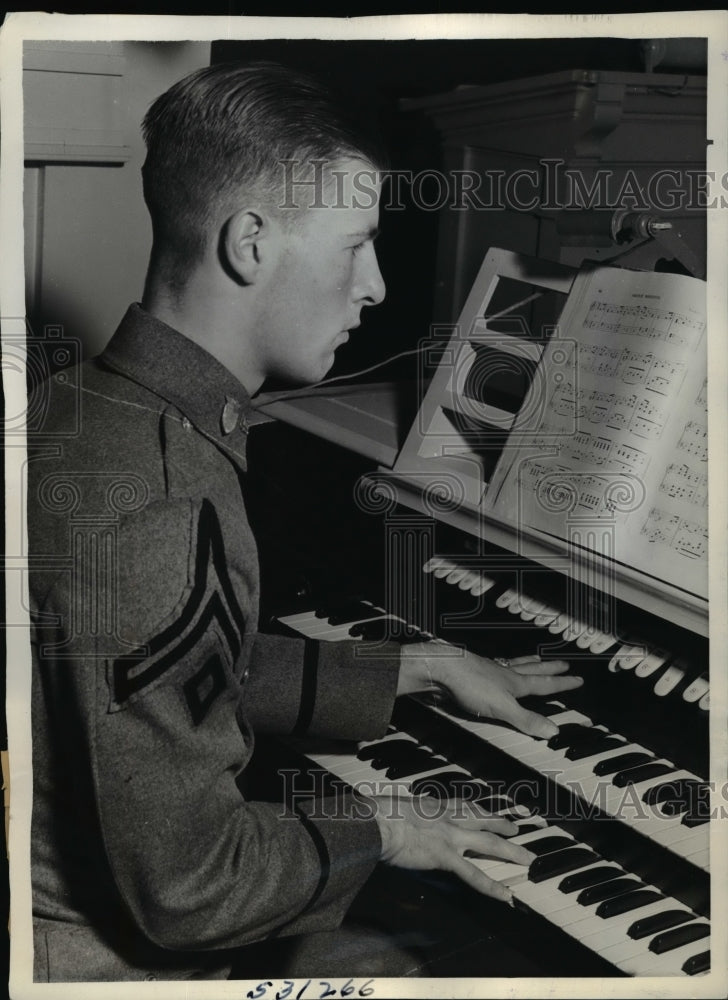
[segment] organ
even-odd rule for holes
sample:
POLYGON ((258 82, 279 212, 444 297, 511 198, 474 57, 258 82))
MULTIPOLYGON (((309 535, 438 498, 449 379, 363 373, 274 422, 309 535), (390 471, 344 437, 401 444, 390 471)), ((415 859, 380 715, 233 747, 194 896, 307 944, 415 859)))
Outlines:
MULTIPOLYGON (((708 613, 705 555, 645 541, 660 501, 666 518, 694 510, 701 540, 707 530, 704 493, 671 509, 668 471, 695 477, 706 465, 681 445, 703 389, 702 334, 678 351, 660 351, 660 330, 703 329, 699 306, 666 320, 655 289, 668 287, 666 274, 644 286, 639 275, 625 276, 630 290, 652 288, 651 318, 650 363, 682 365, 692 404, 682 413, 673 399, 669 442, 661 453, 653 441, 649 456, 656 478, 643 469, 645 492, 629 546, 619 548, 626 520, 615 521, 604 499, 604 483, 620 466, 591 465, 562 446, 556 466, 567 482, 585 468, 602 476, 600 505, 584 500, 585 517, 538 525, 508 515, 508 505, 486 502, 492 483, 502 490, 501 465, 535 443, 522 416, 538 390, 545 409, 591 355, 586 321, 590 306, 581 295, 582 313, 568 310, 576 278, 570 269, 492 250, 434 374, 407 427, 400 425, 402 387, 376 385, 306 391, 262 406, 282 420, 256 428, 251 437, 251 485, 252 517, 260 530, 262 570, 270 625, 315 639, 431 641, 503 658, 538 652, 545 658, 565 659, 585 679, 582 689, 531 704, 560 727, 549 742, 535 739, 495 721, 468 717, 432 694, 400 699, 389 734, 362 747, 293 745, 288 750, 334 778, 373 792, 395 787, 405 794, 469 798, 519 823, 517 839, 539 854, 529 869, 484 858, 472 862, 511 887, 523 916, 559 935, 559 975, 704 975, 710 968, 710 821, 708 613), (509 313, 495 292, 501 279, 516 302, 521 341, 507 327, 499 342, 519 364, 498 358, 495 378, 472 376, 488 315, 509 313), (554 342, 537 345, 532 328, 556 330, 564 316, 576 350, 572 368, 548 369, 554 342), (523 277, 555 296, 522 309, 523 277), (288 497, 296 496, 298 531, 292 527, 288 497), (463 388, 475 399, 467 412, 463 388)), ((637 341, 633 325, 607 332, 612 344, 637 341)), ((662 400, 660 392, 648 392, 645 373, 629 387, 644 390, 640 398, 662 400)), ((636 436, 611 432, 623 449, 639 441, 642 424, 636 436)), ((694 304, 701 301, 702 282, 687 277, 694 304)), ((569 448, 582 432, 579 420, 567 424, 569 448)), ((590 271, 589 294, 613 277, 611 268, 596 285, 590 271)), ((523 485, 511 476, 513 504, 523 485)), ((599 384, 614 389, 615 372, 599 384)))
MULTIPOLYGON (((250 514, 260 538, 265 615, 269 626, 318 639, 429 641, 505 658, 534 653, 567 660, 583 687, 530 705, 560 726, 554 740, 537 740, 491 720, 470 718, 433 694, 400 699, 387 736, 362 746, 289 744, 278 759, 324 770, 328 781, 446 799, 469 798, 518 823, 517 839, 538 855, 529 868, 484 858, 471 862, 511 887, 518 907, 514 915, 460 886, 428 889, 387 872, 409 920, 419 907, 434 921, 441 910, 462 923, 464 941, 474 928, 490 924, 517 965, 499 969, 495 951, 465 973, 455 962, 445 975, 704 976, 710 971, 710 816, 719 804, 711 786, 707 515, 706 319, 700 253, 703 213, 670 213, 671 231, 654 218, 607 212, 443 212, 434 314, 450 321, 420 345, 415 383, 324 386, 265 400, 259 411, 278 420, 255 428, 250 439, 250 514), (686 275, 651 272, 663 255, 681 262, 686 275)), ((635 177, 673 160, 700 165, 705 124, 700 79, 688 78, 669 94, 658 77, 564 74, 408 102, 431 116, 442 136, 445 164, 458 169, 547 167, 555 155, 590 179, 607 166, 619 181, 640 147, 635 177)))

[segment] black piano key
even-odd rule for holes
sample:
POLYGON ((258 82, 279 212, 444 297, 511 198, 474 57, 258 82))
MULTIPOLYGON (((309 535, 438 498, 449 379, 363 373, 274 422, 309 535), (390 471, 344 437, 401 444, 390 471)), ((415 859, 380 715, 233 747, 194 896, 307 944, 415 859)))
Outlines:
POLYGON ((696 813, 687 813, 683 817, 681 823, 688 827, 693 827, 705 824, 705 823, 709 822, 710 817, 707 815, 703 815, 696 813))
POLYGON ((445 772, 426 778, 416 779, 410 786, 410 790, 413 795, 420 795, 424 794, 443 801, 462 799, 473 802, 482 800, 494 803, 501 802, 504 809, 509 803, 509 799, 494 797, 486 785, 467 775, 453 775, 445 772))
POLYGON ((682 819, 682 823, 689 827, 700 825, 709 821, 711 812, 710 791, 710 787, 701 781, 696 787, 690 790, 688 810, 682 819))
MULTIPOLYGON (((535 832, 542 828, 540 825, 531 823, 521 823, 518 828, 518 835, 523 835, 535 832)), ((505 813, 504 818, 510 819, 515 822, 521 818, 517 814, 505 813)))
POLYGON ((566 706, 562 703, 551 701, 545 701, 542 697, 532 696, 527 696, 520 700, 520 704, 529 711, 533 711, 543 716, 548 717, 562 712, 566 710, 566 706))
POLYGON ((683 801, 673 800, 667 800, 669 801, 660 802, 657 807, 659 813, 666 817, 678 815, 678 814, 687 812, 689 807, 687 803, 683 801))
POLYGON ((381 757, 384 754, 390 754, 392 760, 396 756, 397 752, 416 749, 418 745, 412 740, 402 738, 383 741, 370 744, 360 749, 356 755, 358 759, 363 761, 370 760, 381 757))
POLYGON ((645 888, 645 884, 635 877, 625 877, 612 880, 583 889, 576 898, 577 903, 586 906, 619 896, 632 891, 645 888))
POLYGON ((444 764, 445 760, 439 760, 425 750, 403 760, 389 765, 385 771, 386 777, 390 780, 395 780, 424 773, 444 764))
POLYGON ((556 851, 560 851, 574 846, 574 840, 568 837, 554 835, 536 839, 528 843, 522 844, 525 848, 539 857, 556 851))
POLYGON ((558 887, 560 892, 567 893, 575 892, 592 885, 596 885, 609 880, 613 880, 625 873, 622 869, 614 865, 604 865, 570 875, 564 878, 558 887))
POLYGON ((620 746, 624 746, 624 741, 616 737, 606 736, 591 742, 569 747, 565 754, 565 758, 572 761, 578 761, 611 750, 618 750, 620 746))
POLYGON ((605 919, 625 913, 665 898, 661 893, 653 890, 642 889, 627 893, 602 902, 596 909, 596 915, 605 919))
POLYGON ((381 642, 391 640, 404 644, 420 642, 428 642, 432 640, 432 636, 411 625, 392 617, 387 617, 368 622, 362 622, 352 627, 348 632, 352 637, 359 638, 369 642, 381 642))
POLYGON ((642 801, 649 805, 670 801, 687 804, 693 796, 693 792, 702 784, 698 779, 678 779, 674 781, 669 781, 653 786, 646 790, 642 797, 642 801))
POLYGON ((704 972, 709 971, 711 966, 710 957, 710 951, 704 951, 687 959, 682 967, 682 971, 689 975, 695 975, 704 972))
POLYGON ((649 950, 657 954, 662 954, 710 935, 710 924, 692 922, 659 934, 649 943, 649 950))
POLYGON ((628 752, 623 754, 619 754, 598 762, 593 769, 593 773, 600 776, 604 776, 615 773, 628 768, 638 766, 655 760, 655 757, 649 754, 641 752, 628 752))
POLYGON ((561 726, 558 732, 547 741, 547 746, 552 749, 561 749, 567 747, 581 745, 585 743, 591 743, 596 741, 604 735, 603 731, 596 730, 592 727, 582 725, 575 723, 569 723, 561 726))
MULTIPOLYGON (((514 805, 513 801, 506 797, 500 796, 484 795, 484 796, 471 800, 477 803, 480 808, 490 813, 498 813, 508 809, 514 805)), ((517 813, 504 813, 505 818, 523 818, 517 813)), ((519 833, 525 833, 526 831, 520 829, 519 833)))
POLYGON ((648 763, 616 773, 612 779, 612 783, 617 787, 625 787, 631 784, 636 784, 642 781, 665 774, 673 773, 678 769, 673 765, 656 762, 654 763, 648 763))
MULTIPOLYGON (((411 753, 399 753, 395 755, 391 755, 382 754, 371 759, 370 764, 373 770, 385 770, 390 767, 408 766, 414 762, 419 763, 423 761, 429 761, 433 759, 432 755, 427 751, 414 751, 411 753)), ((435 765, 430 765, 429 769, 432 770, 435 765)))
POLYGON ((589 849, 578 847, 574 847, 544 855, 535 859, 529 867, 528 880, 537 883, 599 861, 598 855, 589 849))
POLYGON ((476 789, 479 795, 493 796, 493 788, 485 782, 476 781, 471 774, 463 772, 450 770, 452 771, 443 771, 429 778, 417 780, 409 787, 413 794, 420 794, 435 785, 441 789, 450 792, 459 793, 463 796, 476 789))
POLYGON ((316 617, 327 618, 331 625, 338 625, 370 618, 375 618, 384 615, 384 611, 376 609, 362 601, 351 599, 331 607, 326 611, 316 611, 316 617))
POLYGON ((633 939, 640 939, 689 921, 696 919, 696 915, 687 910, 681 909, 672 909, 651 916, 638 919, 627 929, 628 936, 633 939))

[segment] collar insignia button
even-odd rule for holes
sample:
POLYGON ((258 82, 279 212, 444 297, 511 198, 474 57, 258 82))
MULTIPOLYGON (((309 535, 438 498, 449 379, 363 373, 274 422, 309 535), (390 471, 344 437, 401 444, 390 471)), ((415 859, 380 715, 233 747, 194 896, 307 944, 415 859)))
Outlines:
POLYGON ((228 396, 223 408, 221 418, 221 426, 223 434, 228 435, 234 431, 238 424, 239 419, 241 415, 241 406, 239 402, 232 397, 228 396))

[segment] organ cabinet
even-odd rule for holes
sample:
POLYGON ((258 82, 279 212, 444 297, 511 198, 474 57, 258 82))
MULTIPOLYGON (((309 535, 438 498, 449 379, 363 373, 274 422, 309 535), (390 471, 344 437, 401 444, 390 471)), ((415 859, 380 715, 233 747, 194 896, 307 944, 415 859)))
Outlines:
POLYGON ((514 913, 451 883, 392 876, 381 881, 393 912, 424 923, 446 912, 462 922, 463 937, 490 926, 499 946, 464 965, 441 963, 434 975, 710 976, 710 707, 707 506, 706 324, 703 211, 688 201, 676 206, 553 206, 566 192, 552 183, 556 160, 589 187, 602 169, 622 194, 632 182, 655 196, 654 170, 671 170, 676 185, 705 164, 704 80, 696 77, 575 71, 407 102, 407 111, 430 114, 442 135, 445 169, 522 175, 537 191, 539 205, 526 212, 515 206, 442 212, 434 322, 452 324, 449 342, 422 343, 420 391, 385 383, 332 386, 262 398, 250 441, 249 508, 259 535, 267 626, 321 641, 435 641, 505 659, 537 651, 545 658, 566 659, 585 684, 571 693, 531 703, 560 727, 555 738, 540 741, 494 720, 469 717, 433 695, 399 699, 390 733, 369 745, 288 745, 284 753, 338 782, 395 785, 404 794, 474 799, 519 824, 518 839, 538 855, 528 868, 473 858, 488 875, 511 886, 518 907, 514 913), (649 229, 656 218, 671 229, 649 229))

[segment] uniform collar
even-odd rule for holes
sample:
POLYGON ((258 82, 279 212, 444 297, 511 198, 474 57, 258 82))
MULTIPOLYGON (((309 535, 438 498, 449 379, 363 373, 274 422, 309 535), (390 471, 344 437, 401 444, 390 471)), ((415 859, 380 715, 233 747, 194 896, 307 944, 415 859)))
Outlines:
POLYGON ((199 431, 244 462, 247 434, 252 408, 249 394, 232 373, 199 345, 142 309, 140 305, 134 303, 129 308, 113 337, 100 357, 100 361, 154 392, 175 406, 199 431))

